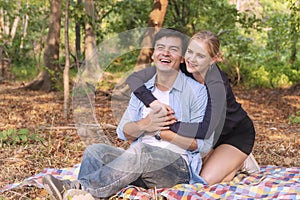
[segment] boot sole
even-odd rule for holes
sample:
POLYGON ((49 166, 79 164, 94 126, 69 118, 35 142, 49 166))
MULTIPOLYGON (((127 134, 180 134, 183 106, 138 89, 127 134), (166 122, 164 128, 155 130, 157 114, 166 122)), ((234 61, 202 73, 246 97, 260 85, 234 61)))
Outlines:
POLYGON ((45 190, 50 194, 53 200, 62 200, 62 196, 60 192, 57 188, 52 181, 50 176, 48 175, 47 175, 42 178, 44 179, 42 179, 45 190))

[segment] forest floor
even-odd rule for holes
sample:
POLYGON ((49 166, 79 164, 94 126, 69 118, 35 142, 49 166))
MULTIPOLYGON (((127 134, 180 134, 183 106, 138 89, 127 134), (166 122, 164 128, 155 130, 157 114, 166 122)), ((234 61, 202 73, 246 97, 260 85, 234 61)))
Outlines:
MULTIPOLYGON (((32 138, 27 142, 20 142, 16 144, 8 144, 0 140, 0 189, 8 184, 21 181, 28 177, 41 172, 45 168, 54 168, 71 167, 80 162, 85 145, 81 140, 77 133, 72 115, 69 120, 63 117, 63 95, 59 92, 53 92, 47 93, 18 89, 16 84, 6 83, 0 85, 0 132, 11 128, 18 131, 22 128, 28 129, 30 135, 36 134, 36 138, 32 138)), ((238 102, 242 103, 243 107, 248 113, 253 120, 257 132, 256 141, 253 152, 254 155, 260 165, 274 165, 286 167, 300 167, 300 123, 289 124, 289 117, 296 114, 300 109, 300 88, 276 89, 248 89, 233 86, 238 102)), ((113 118, 109 92, 106 93, 100 92, 96 96, 96 115, 100 124, 105 124, 104 133, 112 142, 115 146, 127 146, 128 144, 122 142, 116 138, 114 126, 116 126, 116 122, 113 118)), ((8 191, 0 194, 0 199, 49 199, 45 190, 34 187, 21 187, 23 188, 8 191)))

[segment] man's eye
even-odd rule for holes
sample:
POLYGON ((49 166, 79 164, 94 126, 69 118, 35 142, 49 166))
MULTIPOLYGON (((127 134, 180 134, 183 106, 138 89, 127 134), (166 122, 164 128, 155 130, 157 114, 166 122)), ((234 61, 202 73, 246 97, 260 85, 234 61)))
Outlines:
POLYGON ((174 52, 178 52, 178 49, 176 48, 171 48, 170 51, 174 52))

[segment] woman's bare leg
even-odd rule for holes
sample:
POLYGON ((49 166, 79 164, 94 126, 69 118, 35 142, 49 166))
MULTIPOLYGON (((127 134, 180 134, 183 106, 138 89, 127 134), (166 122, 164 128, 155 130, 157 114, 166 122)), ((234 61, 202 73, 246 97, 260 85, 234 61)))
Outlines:
POLYGON ((200 176, 206 180, 209 185, 211 185, 224 181, 228 181, 232 180, 236 173, 241 167, 243 163, 247 157, 247 154, 244 153, 235 147, 231 145, 225 144, 223 144, 219 146, 210 154, 208 154, 208 156, 204 162, 200 176))

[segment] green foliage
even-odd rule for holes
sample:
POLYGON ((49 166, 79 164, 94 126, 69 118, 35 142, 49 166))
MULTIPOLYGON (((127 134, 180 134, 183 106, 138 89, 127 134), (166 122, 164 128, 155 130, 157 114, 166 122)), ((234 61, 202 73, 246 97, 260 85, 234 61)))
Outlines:
POLYGON ((25 144, 32 142, 39 142, 44 140, 36 135, 38 134, 29 134, 29 131, 26 129, 22 129, 18 130, 11 128, 7 129, 9 130, 4 130, 1 132, 0 133, 0 146, 8 145, 25 144))
MULTIPOLYGON (((223 0, 189 0, 173 0, 168 2, 168 7, 163 26, 179 28, 190 36, 201 29, 208 29, 219 35, 221 45, 226 61, 222 66, 233 81, 237 78, 236 66, 240 69, 241 83, 253 87, 281 87, 299 82, 300 72, 300 62, 299 58, 300 40, 299 0, 277 1, 264 0, 256 1, 240 1, 242 5, 236 6, 233 1, 223 0), (256 3, 254 6, 246 3, 256 3)), ((21 9, 18 9, 17 1, 0 1, 0 7, 5 13, 5 19, 12 25, 17 15, 21 18, 15 38, 12 42, 9 36, 1 32, 0 43, 5 45, 5 56, 11 59, 11 67, 10 71, 14 73, 17 80, 31 80, 37 73, 38 69, 34 69, 38 63, 37 58, 40 54, 42 60, 45 37, 48 31, 49 17, 49 1, 21 0, 21 9), (27 14, 29 18, 26 37, 22 39, 23 31, 21 25, 27 14), (23 48, 19 47, 23 44, 23 48)), ((116 34, 139 27, 147 27, 150 12, 153 6, 153 1, 129 0, 94 1, 93 16, 87 16, 85 8, 84 1, 79 4, 74 0, 70 4, 70 40, 71 54, 75 55, 75 22, 83 28, 86 21, 92 25, 97 37, 97 44, 101 44, 105 40, 116 34)), ((112 53, 108 55, 107 60, 111 57, 116 60, 112 63, 104 63, 105 70, 114 73, 122 73, 130 71, 135 64, 138 53, 134 52, 116 58, 112 53)), ((60 63, 64 61, 64 39, 62 34, 61 40, 60 63)), ((52 72, 55 82, 62 82, 62 75, 52 72)), ((127 35, 127 38, 120 38, 120 41, 130 41, 135 35, 127 35)), ((56 89, 63 90, 60 85, 56 84, 56 89)), ((81 37, 83 43, 84 32, 82 28, 81 37)), ((62 17, 62 29, 64 23, 62 17)))
POLYGON ((139 53, 139 50, 135 50, 137 51, 132 51, 125 54, 117 58, 114 62, 110 64, 106 70, 107 71, 112 73, 119 72, 126 72, 133 69, 135 64, 136 64, 139 53))
POLYGON ((300 124, 300 111, 297 111, 295 115, 291 115, 289 118, 289 124, 300 124))
POLYGON ((221 32, 224 30, 229 30, 234 29, 237 16, 237 11, 233 5, 228 4, 228 0, 202 0, 200 4, 198 0, 192 0, 188 3, 184 0, 176 0, 172 1, 169 1, 168 9, 165 17, 164 26, 169 27, 174 27, 179 29, 191 36, 192 35, 201 29, 208 29, 216 33, 221 32))
POLYGON ((260 67, 256 69, 252 69, 250 73, 250 76, 247 82, 247 85, 251 87, 255 87, 259 86, 266 87, 270 87, 270 73, 266 70, 264 66, 260 66, 260 67))
POLYGON ((11 73, 12 73, 15 75, 15 79, 18 81, 29 81, 34 79, 38 73, 38 71, 36 67, 36 62, 29 59, 28 58, 27 62, 24 62, 24 64, 15 64, 11 65, 10 69, 9 69, 11 73))

